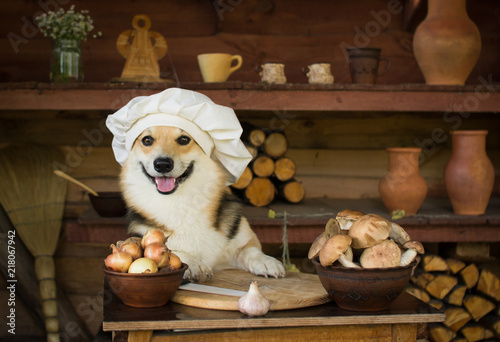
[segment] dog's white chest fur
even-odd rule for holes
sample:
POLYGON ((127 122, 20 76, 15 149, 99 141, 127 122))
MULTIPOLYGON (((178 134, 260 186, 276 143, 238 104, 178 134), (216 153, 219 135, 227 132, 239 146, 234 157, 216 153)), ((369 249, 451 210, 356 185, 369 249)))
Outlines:
POLYGON ((120 183, 127 205, 133 214, 129 227, 129 233, 143 235, 148 229, 155 228, 162 229, 167 237, 167 247, 179 256, 182 262, 187 263, 189 268, 184 277, 194 280, 201 280, 211 277, 214 270, 230 267, 238 267, 259 275, 279 277, 286 275, 281 262, 262 253, 259 241, 246 220, 237 210, 224 210, 235 206, 225 193, 225 174, 220 165, 204 153, 197 144, 181 148, 175 146, 175 135, 179 130, 183 137, 186 133, 174 127, 156 127, 147 131, 157 145, 138 146, 140 137, 132 149, 121 173, 120 183), (166 193, 161 192, 155 183, 156 177, 170 177, 170 183, 175 179, 175 189, 166 193), (157 160, 164 160, 169 159, 168 172, 160 173, 157 160), (154 135, 158 132, 162 133, 159 139, 154 135), (172 142, 166 138, 173 136, 172 142))

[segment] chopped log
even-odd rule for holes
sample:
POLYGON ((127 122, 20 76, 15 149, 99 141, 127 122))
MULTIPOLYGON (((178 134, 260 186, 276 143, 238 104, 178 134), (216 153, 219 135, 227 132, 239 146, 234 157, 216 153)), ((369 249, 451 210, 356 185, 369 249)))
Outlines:
POLYGON ((263 145, 266 139, 266 135, 265 132, 259 129, 254 129, 249 132, 248 137, 248 142, 254 146, 259 147, 263 145))
POLYGON ((500 301, 500 276, 492 270, 488 269, 482 269, 479 278, 476 290, 481 293, 486 295, 491 298, 497 301, 500 301))
POLYGON ((274 160, 267 156, 263 155, 256 157, 251 166, 253 173, 258 177, 270 177, 274 172, 275 168, 275 164, 274 160))
POLYGON ((252 158, 253 161, 258 155, 258 149, 256 147, 246 144, 245 146, 250 154, 251 154, 252 158))
POLYGON ((445 303, 458 306, 462 306, 463 302, 463 299, 466 293, 467 289, 468 288, 464 285, 457 284, 443 299, 445 303))
POLYGON ((244 192, 245 199, 252 205, 257 207, 261 207, 265 206, 269 204, 273 201, 275 194, 276 189, 273 183, 267 178, 255 177, 251 182, 244 192))
POLYGON ((422 263, 423 269, 427 272, 432 272, 447 271, 449 270, 448 265, 444 259, 437 255, 425 255, 422 259, 422 263))
POLYGON ((430 325, 429 326, 429 337, 431 341, 440 342, 448 342, 455 338, 457 334, 453 331, 445 326, 441 324, 432 324, 430 325))
POLYGON ((441 301, 437 299, 433 298, 432 297, 428 303, 428 304, 439 310, 442 310, 444 306, 444 303, 441 301))
POLYGON ((433 280, 434 280, 435 276, 434 274, 426 272, 422 272, 417 276, 411 278, 412 283, 419 287, 423 289, 425 289, 429 282, 433 280))
POLYGON ((468 342, 468 340, 462 335, 458 335, 457 333, 457 336, 450 342, 468 342))
POLYGON ((287 202, 296 204, 302 202, 305 197, 305 190, 302 184, 297 181, 292 179, 292 180, 282 183, 277 186, 279 195, 283 199, 287 201, 287 202))
POLYGON ((457 332, 466 324, 472 319, 472 317, 469 312, 465 309, 461 307, 451 306, 444 309, 444 312, 446 316, 446 319, 444 323, 446 326, 455 332, 457 332))
POLYGON ((463 305, 471 315, 473 319, 477 322, 483 317, 495 308, 495 306, 492 302, 485 298, 479 295, 475 294, 470 294, 465 296, 463 301, 463 305))
POLYGON ((455 277, 442 274, 439 274, 431 281, 426 285, 425 289, 429 294, 435 298, 439 299, 443 299, 453 288, 458 282, 458 281, 455 277))
POLYGON ((246 188, 251 182, 253 178, 253 174, 249 167, 246 167, 242 174, 236 183, 232 184, 231 186, 235 189, 242 190, 246 188))
POLYGON ((496 337, 500 338, 500 317, 497 315, 490 313, 482 318, 479 322, 482 325, 493 331, 496 337))
POLYGON ((276 160, 275 164, 274 175, 279 181, 283 182, 287 181, 291 179, 295 176, 296 167, 295 163, 292 159, 285 157, 283 157, 276 160))
POLYGON ((277 132, 269 135, 266 139, 263 145, 263 149, 266 154, 272 158, 277 159, 283 156, 286 152, 288 148, 288 142, 286 138, 282 133, 277 132))
POLYGON ((463 283, 468 289, 472 289, 477 283, 479 279, 479 271, 475 264, 469 264, 469 265, 459 272, 459 276, 463 283))
POLYGON ((256 125, 249 122, 243 121, 242 120, 241 124, 243 131, 241 135, 241 139, 245 144, 250 145, 256 147, 260 147, 263 143, 267 135, 266 130, 256 125))
POLYGON ((490 330, 478 324, 472 323, 468 323, 467 325, 463 327, 460 331, 465 337, 468 341, 479 341, 487 339, 494 337, 494 333, 490 330))
POLYGON ((420 288, 412 286, 410 286, 406 288, 405 291, 410 294, 424 302, 429 303, 431 299, 428 293, 424 290, 420 288))
POLYGON ((446 264, 447 262, 448 267, 452 273, 452 274, 456 274, 466 267, 466 263, 461 260, 457 259, 449 258, 450 259, 446 259, 446 264))

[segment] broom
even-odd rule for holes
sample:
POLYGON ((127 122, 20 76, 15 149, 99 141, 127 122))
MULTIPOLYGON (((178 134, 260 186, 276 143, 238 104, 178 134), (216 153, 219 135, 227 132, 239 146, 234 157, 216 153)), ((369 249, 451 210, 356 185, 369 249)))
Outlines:
POLYGON ((53 256, 57 246, 61 227, 67 183, 53 173, 53 166, 64 163, 64 158, 60 150, 44 146, 30 145, 10 145, 0 149, 0 202, 7 213, 16 230, 16 235, 20 237, 35 259, 35 270, 38 282, 47 335, 47 341, 52 342, 59 341, 59 325, 57 317, 57 311, 55 271, 53 256))

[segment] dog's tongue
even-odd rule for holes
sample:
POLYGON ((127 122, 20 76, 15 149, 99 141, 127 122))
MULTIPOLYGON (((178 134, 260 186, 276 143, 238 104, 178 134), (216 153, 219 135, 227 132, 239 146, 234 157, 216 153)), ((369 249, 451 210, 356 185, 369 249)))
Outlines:
POLYGON ((169 177, 155 177, 155 179, 158 191, 163 192, 168 192, 172 191, 175 187, 175 178, 169 177))

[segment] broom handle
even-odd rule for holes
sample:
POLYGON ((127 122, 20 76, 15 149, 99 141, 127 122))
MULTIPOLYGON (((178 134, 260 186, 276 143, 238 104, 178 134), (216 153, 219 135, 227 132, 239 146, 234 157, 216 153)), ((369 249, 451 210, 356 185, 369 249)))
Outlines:
POLYGON ((83 188, 89 192, 93 195, 97 197, 99 196, 98 193, 86 185, 82 183, 74 178, 59 170, 54 170, 54 174, 67 180, 83 188))

